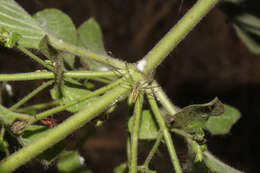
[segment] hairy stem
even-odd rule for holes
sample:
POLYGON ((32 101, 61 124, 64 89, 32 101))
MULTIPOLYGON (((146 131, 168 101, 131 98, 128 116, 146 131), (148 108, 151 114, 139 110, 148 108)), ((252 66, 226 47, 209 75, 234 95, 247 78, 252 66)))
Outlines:
POLYGON ((143 59, 144 61, 142 62, 146 62, 143 71, 145 74, 149 74, 150 72, 155 70, 155 69, 167 56, 178 44, 194 27, 214 6, 218 1, 219 0, 198 0, 196 3, 182 18, 155 46, 143 59))
POLYGON ((113 104, 115 100, 124 96, 129 92, 130 88, 127 88, 119 86, 113 89, 106 94, 102 96, 95 102, 78 113, 75 114, 51 130, 39 139, 26 146, 21 149, 0 162, 0 173, 6 173, 10 172, 14 170, 47 149, 63 139, 70 134, 94 118, 100 113, 106 109, 109 105, 113 104))
POLYGON ((65 42, 54 37, 50 37, 49 42, 50 40, 51 45, 55 47, 55 48, 81 57, 85 57, 90 58, 99 62, 109 65, 113 67, 119 68, 123 68, 125 66, 125 62, 119 60, 111 57, 107 55, 98 54, 88 50, 84 48, 78 47, 71 44, 65 42))
POLYGON ((139 94, 135 104, 133 121, 134 119, 133 123, 131 137, 131 154, 130 169, 130 173, 137 173, 137 168, 138 164, 137 160, 138 150, 138 140, 140 124, 142 112, 143 98, 143 94, 139 94))
POLYGON ((182 170, 176 153, 171 136, 169 132, 165 122, 162 116, 161 115, 159 108, 154 97, 151 89, 147 89, 146 91, 148 100, 152 110, 163 134, 165 142, 167 146, 170 157, 173 165, 175 169, 176 173, 182 173, 182 170))
POLYGON ((30 57, 37 62, 45 67, 51 71, 54 71, 54 68, 50 65, 44 61, 34 54, 25 48, 24 47, 18 46, 18 49, 30 57))
MULTIPOLYGON (((47 72, 41 71, 43 72, 30 72, 26 73, 8 74, 0 74, 0 81, 15 81, 30 80, 49 79, 53 79, 55 78, 55 74, 52 72, 47 72)), ((82 79, 86 78, 90 78, 92 79, 100 77, 108 77, 119 76, 113 71, 99 72, 81 71, 70 71, 68 72, 64 72, 63 77, 68 78, 82 78, 82 79)))
POLYGON ((34 116, 34 119, 29 123, 31 124, 48 116, 52 115, 56 113, 64 110, 69 107, 79 103, 80 102, 84 101, 92 97, 93 97, 97 96, 105 92, 118 85, 123 80, 121 79, 120 79, 115 82, 101 88, 85 96, 83 96, 70 102, 60 106, 58 106, 43 112, 34 116))

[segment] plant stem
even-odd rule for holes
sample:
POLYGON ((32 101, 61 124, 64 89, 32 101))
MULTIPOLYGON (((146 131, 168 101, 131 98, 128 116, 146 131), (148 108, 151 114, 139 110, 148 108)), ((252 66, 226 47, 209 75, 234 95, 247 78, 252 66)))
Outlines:
POLYGON ((146 62, 145 65, 143 72, 148 75, 150 72, 155 70, 155 69, 167 56, 178 44, 194 27, 214 6, 218 1, 219 0, 197 0, 196 4, 183 16, 181 20, 179 20, 177 24, 163 37, 147 55, 143 58, 143 62, 146 62))
POLYGON ((27 55, 37 62, 39 63, 51 71, 54 71, 54 68, 50 65, 44 61, 34 54, 25 48, 20 46, 18 46, 19 51, 20 50, 27 55))
MULTIPOLYGON (((49 79, 54 79, 55 77, 54 73, 52 72, 29 72, 27 73, 8 74, 0 74, 0 81, 13 81, 30 80, 49 79)), ((64 72, 63 77, 67 78, 89 78, 93 79, 99 77, 106 77, 119 76, 113 71, 99 72, 81 71, 72 71, 68 72, 64 72)))
POLYGON ((52 115, 56 113, 64 110, 69 107, 79 103, 92 97, 98 96, 99 95, 105 92, 118 85, 122 80, 123 79, 119 79, 119 80, 103 87, 85 96, 83 96, 70 102, 60 106, 56 107, 53 108, 43 112, 34 116, 34 119, 29 123, 31 124, 35 122, 48 116, 52 115))
POLYGON ((137 160, 138 150, 138 140, 140 124, 142 112, 143 98, 143 94, 139 94, 135 104, 133 121, 134 119, 133 123, 131 137, 131 156, 130 169, 130 173, 137 173, 137 168, 138 164, 137 160))
POLYGON ((149 164, 157 150, 162 139, 163 135, 163 133, 161 132, 159 132, 158 136, 155 143, 154 144, 145 161, 143 165, 145 169, 148 169, 149 168, 149 164))
POLYGON ((81 47, 78 47, 71 44, 67 43, 62 40, 53 37, 52 38, 50 34, 49 40, 52 46, 56 48, 57 49, 62 50, 81 57, 85 57, 90 58, 97 61, 111 66, 114 67, 122 69, 125 65, 125 62, 119 60, 111 57, 107 55, 98 54, 81 47))
POLYGON ((173 144, 172 139, 167 127, 158 107, 158 106, 154 97, 151 89, 146 89, 146 94, 150 105, 157 121, 162 132, 167 146, 170 157, 176 173, 182 173, 182 170, 179 162, 178 159, 175 149, 173 144))
MULTIPOLYGON (((33 117, 26 114, 19 113, 13 112, 6 108, 0 104, 0 114, 1 114, 5 116, 11 115, 9 116, 14 117, 18 119, 25 120, 31 120, 33 117)), ((8 125, 10 125, 9 123, 8 125)))
POLYGON ((155 81, 152 83, 152 87, 155 86, 153 89, 153 92, 158 99, 159 101, 165 109, 170 115, 174 115, 177 111, 176 106, 172 103, 168 97, 162 89, 160 85, 155 81))
POLYGON ((49 82, 45 82, 40 86, 34 90, 26 96, 21 100, 9 108, 9 110, 13 111, 14 110, 16 109, 26 102, 41 91, 52 84, 53 84, 54 81, 47 81, 49 82))
POLYGON ((51 130, 39 139, 26 146, 21 149, 0 162, 0 173, 6 173, 10 172, 14 170, 36 156, 42 152, 55 144, 88 122, 94 118, 98 116, 98 114, 102 112, 110 105, 114 103, 114 101, 125 96, 129 92, 130 88, 122 87, 119 85, 98 99, 92 104, 88 106, 83 110, 75 114, 51 130))
POLYGON ((58 105, 58 101, 56 100, 54 101, 49 102, 45 103, 42 103, 33 105, 20 108, 15 111, 18 112, 25 112, 29 110, 33 110, 37 109, 37 110, 46 108, 52 106, 58 105))

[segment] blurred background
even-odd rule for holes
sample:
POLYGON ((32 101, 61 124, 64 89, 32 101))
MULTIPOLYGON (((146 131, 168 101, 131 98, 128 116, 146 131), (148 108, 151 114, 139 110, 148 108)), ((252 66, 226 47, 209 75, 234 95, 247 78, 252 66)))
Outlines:
MULTIPOLYGON (((215 136, 207 135, 209 150, 219 158, 234 167, 247 172, 257 172, 259 160, 259 151, 260 91, 260 56, 250 52, 237 36, 230 20, 229 8, 218 6, 212 10, 178 46, 158 68, 155 77, 175 104, 181 107, 191 104, 204 103, 210 101, 217 95, 222 102, 238 108, 242 112, 242 117, 227 136, 215 136)), ((190 0, 105 0, 64 0, 60 1, 46 0, 32 0, 28 1, 16 0, 31 14, 46 8, 58 8, 70 16, 77 27, 90 17, 94 17, 102 28, 106 50, 115 57, 131 62, 135 62, 144 56, 185 13, 196 1, 190 0)), ((126 160, 125 148, 127 129, 128 110, 124 103, 122 108, 116 111, 93 136, 89 137, 80 152, 85 159, 88 166, 94 173, 112 172, 113 168, 126 160)), ((0 73, 8 73, 29 72, 37 70, 40 66, 16 50, 11 50, 1 47, 0 68, 0 73)), ((32 81, 28 82, 13 82, 15 99, 21 98, 39 85, 42 81, 32 81)), ((167 153, 164 154, 165 148, 161 147, 162 154, 155 159, 152 164, 162 172, 173 172, 167 153)), ((47 170, 36 161, 34 161, 16 171, 17 173, 24 172, 46 172, 51 173, 57 172, 55 166, 51 165, 47 170)), ((185 144, 180 137, 175 137, 174 141, 181 161, 185 160, 185 144)), ((72 149, 75 142, 91 127, 84 127, 69 137, 71 142, 70 146, 72 149)), ((48 92, 43 92, 32 99, 28 104, 39 103, 50 99, 48 92)), ((257 9, 260 15, 260 4, 256 1, 250 1, 252 10, 257 14, 257 9)), ((140 149, 140 160, 147 154, 147 150, 142 151, 142 146, 151 145, 144 142, 140 149)))

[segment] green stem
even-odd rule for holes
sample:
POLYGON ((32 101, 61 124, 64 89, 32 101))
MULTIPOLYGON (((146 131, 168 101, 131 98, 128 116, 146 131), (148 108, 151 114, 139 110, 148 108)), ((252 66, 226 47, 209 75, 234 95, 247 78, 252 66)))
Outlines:
MULTIPOLYGON (((49 79, 54 79, 55 77, 54 73, 52 72, 29 72, 27 73, 8 74, 0 74, 0 81, 15 81, 30 80, 49 79)), ((100 72, 81 71, 71 71, 69 72, 65 72, 63 75, 63 77, 68 78, 90 78, 92 79, 100 77, 108 77, 119 76, 114 71, 100 72)))
POLYGON ((83 96, 68 103, 48 110, 34 116, 34 119, 29 123, 31 124, 48 116, 52 115, 56 113, 64 110, 69 107, 79 103, 92 97, 98 96, 99 95, 105 92, 118 85, 123 80, 121 79, 117 80, 117 81, 103 87, 85 96, 83 96))
POLYGON ((55 106, 59 104, 57 100, 49 102, 45 103, 42 103, 33 105, 20 108, 15 111, 17 112, 26 112, 30 110, 37 110, 46 108, 51 106, 55 106))
POLYGON ((131 154, 130 169, 130 173, 137 173, 137 167, 138 161, 137 163, 138 147, 138 140, 140 124, 142 112, 143 98, 143 94, 139 94, 135 104, 133 119, 134 118, 132 129, 131 138, 131 154))
POLYGON ((188 139, 189 139, 193 140, 193 136, 190 134, 185 132, 185 131, 178 129, 173 128, 172 130, 171 128, 171 131, 180 135, 188 139))
POLYGON ((127 162, 128 168, 130 168, 131 158, 131 142, 130 135, 127 136, 127 141, 126 146, 127 144, 126 148, 127 146, 127 162))
POLYGON ((153 91, 155 95, 158 99, 159 101, 165 109, 170 115, 174 115, 177 111, 177 110, 176 106, 172 103, 168 97, 156 81, 155 80, 152 84, 152 87, 155 86, 153 89, 153 91))
POLYGON ((9 108, 9 110, 13 111, 14 110, 16 109, 26 102, 41 91, 52 84, 53 84, 54 81, 47 81, 49 82, 45 82, 40 86, 34 90, 29 94, 21 100, 9 108))
POLYGON ((54 37, 49 37, 49 38, 51 45, 57 49, 62 50, 81 57, 85 57, 90 58, 102 63, 107 64, 113 67, 120 68, 122 69, 125 65, 125 62, 119 60, 111 57, 107 55, 98 54, 90 51, 84 48, 75 46, 71 44, 65 42, 54 37))
POLYGON ((174 147, 171 136, 169 132, 163 117, 162 117, 158 106, 154 97, 151 89, 147 89, 146 92, 148 100, 153 112, 161 130, 163 134, 164 138, 165 141, 167 146, 170 157, 176 173, 182 173, 182 170, 174 147))
POLYGON ((219 0, 197 0, 196 4, 183 16, 181 20, 179 20, 177 24, 162 38, 148 54, 144 57, 142 62, 146 62, 144 63, 145 65, 143 71, 145 74, 149 74, 150 72, 155 70, 155 69, 167 56, 178 44, 182 39, 184 39, 187 34, 193 29, 195 25, 199 23, 202 18, 211 10, 218 1, 219 0))
POLYGON ((19 51, 20 50, 27 55, 37 62, 39 63, 51 71, 54 71, 54 68, 50 65, 44 61, 34 54, 25 48, 20 46, 18 46, 19 51))
MULTIPOLYGON (((26 114, 19 113, 13 112, 6 108, 0 104, 0 114, 2 114, 6 116, 11 115, 9 116, 14 117, 18 119, 25 120, 31 120, 33 117, 26 114)), ((9 123, 8 125, 10 125, 9 123)))
POLYGON ((0 162, 0 173, 6 173, 10 172, 14 170, 39 154, 52 146, 63 139, 70 134, 94 118, 98 116, 98 114, 102 112, 110 105, 114 103, 114 101, 124 96, 129 92, 130 88, 126 88, 119 85, 98 99, 92 104, 88 106, 83 110, 77 113, 70 117, 62 123, 57 126, 44 135, 44 136, 19 150, 0 162))
POLYGON ((157 150, 159 146, 163 136, 163 133, 161 132, 159 132, 158 136, 155 143, 154 144, 145 161, 143 165, 145 169, 148 169, 149 168, 149 164, 157 150))

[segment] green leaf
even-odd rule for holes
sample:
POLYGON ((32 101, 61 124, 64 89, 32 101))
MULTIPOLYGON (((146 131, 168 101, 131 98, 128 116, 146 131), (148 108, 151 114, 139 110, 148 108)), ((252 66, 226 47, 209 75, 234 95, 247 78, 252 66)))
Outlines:
POLYGON ((206 128, 211 134, 216 135, 221 135, 229 133, 229 132, 234 124, 240 119, 241 115, 239 111, 235 108, 231 106, 227 105, 225 105, 225 110, 223 114, 219 116, 215 117, 210 117, 208 121, 206 123, 206 128))
MULTIPOLYGON (((62 40, 71 44, 76 45, 77 43, 77 32, 75 27, 72 21, 68 15, 57 9, 46 9, 36 13, 33 17, 39 22, 41 27, 44 28, 47 33, 47 34, 62 40)), ((75 56, 67 53, 64 56, 65 61, 72 69, 74 64, 75 58, 75 56)))
POLYGON ((114 168, 114 173, 125 173, 127 169, 127 163, 123 163, 118 166, 114 168))
MULTIPOLYGON (((159 130, 155 120, 153 116, 151 111, 149 110, 143 110, 140 124, 139 135, 139 139, 148 140, 153 140, 157 138, 158 136, 158 132, 159 130)), ((129 120, 128 124, 128 128, 130 132, 132 131, 133 115, 129 120)))
POLYGON ((91 171, 84 166, 84 159, 79 155, 78 151, 64 151, 60 156, 57 165, 57 169, 58 167, 59 172, 64 173, 91 173, 91 171))
MULTIPOLYGON (((65 104, 70 103, 70 102, 80 98, 80 97, 85 96, 91 93, 85 86, 77 82, 69 83, 71 82, 65 82, 65 83, 62 88, 62 98, 58 100, 61 105, 65 104)), ((73 112, 77 112, 89 104, 97 98, 95 97, 86 100, 74 105, 67 108, 67 110, 73 112)), ((57 99, 56 94, 57 90, 55 88, 51 90, 51 94, 52 98, 56 100, 57 99)))
POLYGON ((204 157, 203 156, 204 160, 204 161, 206 165, 212 172, 217 173, 242 173, 242 172, 233 168, 219 160, 217 158, 207 151, 206 151, 203 153, 204 157))
MULTIPOLYGON (((94 52, 103 55, 107 55, 104 47, 101 28, 95 20, 96 19, 91 18, 90 19, 86 21, 78 28, 78 32, 79 36, 78 45, 94 52)), ((86 63, 90 70, 99 71, 101 71, 108 70, 108 66, 106 66, 103 64, 90 59, 85 57, 80 57, 83 64, 86 63)))
POLYGON ((22 36, 21 37, 18 41, 18 44, 24 47, 31 48, 38 48, 41 41, 45 34, 44 32, 39 26, 31 17, 28 13, 13 0, 0 0, 0 12, 1 10, 0 17, 0 28, 2 28, 6 30, 11 33, 16 33, 22 36))
POLYGON ((176 128, 183 129, 183 130, 191 133, 192 132, 197 132, 199 128, 204 128, 207 121, 211 116, 217 116, 223 113, 224 111, 224 106, 217 97, 215 99, 208 103, 204 104, 191 105, 183 108, 180 112, 177 112, 174 116, 174 120, 173 127, 176 128))

